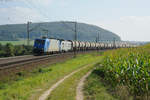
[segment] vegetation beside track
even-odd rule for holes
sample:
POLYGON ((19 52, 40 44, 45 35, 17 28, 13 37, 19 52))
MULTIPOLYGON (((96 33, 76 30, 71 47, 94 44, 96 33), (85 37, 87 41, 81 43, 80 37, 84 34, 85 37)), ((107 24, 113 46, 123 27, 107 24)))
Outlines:
POLYGON ((101 91, 101 88, 105 87, 107 91, 105 92, 104 90, 104 93, 109 93, 111 95, 119 99, 120 100, 150 100, 150 45, 147 45, 145 46, 140 47, 136 48, 127 48, 114 50, 105 52, 103 56, 104 56, 102 61, 101 64, 98 65, 96 69, 95 68, 96 73, 91 74, 88 79, 85 88, 85 92, 87 99, 88 100, 100 100, 101 95, 108 97, 110 96, 107 96, 103 95, 103 88, 101 91))
MULTIPOLYGON (((7 45, 5 44, 11 43, 13 45, 27 45, 27 40, 20 40, 16 41, 0 41, 0 43, 3 45, 7 45)), ((32 39, 30 42, 31 47, 34 43, 34 41, 32 39)))
POLYGON ((90 53, 92 54, 86 54, 78 56, 76 57, 78 58, 71 59, 65 62, 52 65, 48 67, 44 68, 40 68, 35 70, 30 73, 23 72, 17 73, 18 77, 17 80, 11 81, 10 82, 8 81, 4 83, 0 83, 0 100, 31 100, 38 99, 35 97, 37 97, 44 91, 55 83, 66 75, 72 72, 73 71, 78 69, 84 66, 85 65, 89 64, 96 61, 97 60, 101 58, 102 57, 97 55, 99 54, 95 53, 90 53), (27 75, 29 76, 26 76, 27 75))
POLYGON ((112 95, 111 95, 109 91, 106 91, 111 88, 110 86, 105 84, 106 83, 103 83, 102 79, 98 74, 96 70, 95 69, 87 79, 85 82, 84 91, 84 96, 85 94, 84 100, 120 100, 116 98, 112 95))
POLYGON ((5 45, 0 44, 0 57, 5 57, 18 56, 30 54, 32 54, 32 51, 33 47, 32 46, 18 45, 14 45, 10 43, 8 43, 5 45))

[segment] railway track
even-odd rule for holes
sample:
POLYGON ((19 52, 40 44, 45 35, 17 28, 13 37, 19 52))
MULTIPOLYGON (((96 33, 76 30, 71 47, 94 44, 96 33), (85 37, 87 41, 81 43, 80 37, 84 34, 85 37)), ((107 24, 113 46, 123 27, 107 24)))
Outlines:
POLYGON ((0 59, 0 70, 6 69, 19 66, 22 65, 23 65, 36 62, 48 59, 53 57, 57 57, 65 55, 70 55, 73 53, 62 53, 60 54, 47 55, 43 56, 34 56, 30 55, 26 56, 15 57, 5 58, 0 59))
MULTIPOLYGON (((29 63, 34 63, 50 59, 55 58, 56 59, 57 58, 61 58, 59 57, 70 55, 71 56, 72 55, 73 57, 73 52, 68 52, 70 53, 63 53, 50 55, 38 56, 29 55, 25 56, 12 57, 4 58, 0 58, 0 70, 9 69, 10 68, 17 67, 22 65, 31 64, 29 63)), ((94 51, 88 51, 84 52, 78 52, 78 54, 87 53, 92 52, 94 51)))

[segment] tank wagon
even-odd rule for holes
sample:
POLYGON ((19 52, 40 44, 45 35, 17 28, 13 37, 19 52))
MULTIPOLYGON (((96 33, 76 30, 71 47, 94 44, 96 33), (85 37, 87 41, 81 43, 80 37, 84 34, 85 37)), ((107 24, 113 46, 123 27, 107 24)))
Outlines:
MULTIPOLYGON (((55 53, 68 52, 75 51, 73 50, 80 51, 94 50, 101 49, 110 49, 114 48, 114 44, 112 43, 105 42, 107 43, 101 42, 97 42, 99 43, 94 42, 90 42, 76 41, 57 39, 52 38, 48 39, 50 38, 47 38, 43 39, 35 39, 34 44, 34 49, 33 51, 35 55, 44 54, 51 54, 55 53)), ((132 44, 121 42, 119 42, 115 44, 115 48, 122 48, 131 47, 135 47, 135 45, 130 45, 132 44)))
POLYGON ((60 41, 60 50, 59 48, 60 52, 67 52, 72 51, 72 42, 70 41, 69 41, 64 40, 60 41))

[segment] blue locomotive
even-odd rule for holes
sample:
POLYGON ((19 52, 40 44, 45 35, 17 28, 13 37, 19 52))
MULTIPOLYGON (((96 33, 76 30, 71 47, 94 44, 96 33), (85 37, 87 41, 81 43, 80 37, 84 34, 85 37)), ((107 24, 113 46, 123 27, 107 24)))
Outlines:
POLYGON ((47 39, 35 39, 34 44, 34 51, 33 49, 34 54, 50 54, 54 53, 63 52, 71 51, 72 49, 72 42, 71 41, 61 40, 55 39, 51 39, 45 38, 47 39))

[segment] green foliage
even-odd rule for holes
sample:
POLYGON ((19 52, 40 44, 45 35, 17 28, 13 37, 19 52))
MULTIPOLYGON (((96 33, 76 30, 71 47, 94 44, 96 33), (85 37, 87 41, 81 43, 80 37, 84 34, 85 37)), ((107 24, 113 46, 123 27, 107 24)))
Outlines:
POLYGON ((0 51, 1 51, 3 47, 1 43, 0 44, 0 51))
POLYGON ((4 49, 3 51, 4 47, 0 42, 0 56, 3 57, 5 56, 5 51, 4 49))
POLYGON ((5 57, 18 56, 23 55, 32 54, 32 51, 33 47, 32 46, 18 45, 13 45, 10 43, 5 44, 7 45, 1 45, 0 43, 0 57, 5 57))
POLYGON ((8 43, 7 43, 4 50, 5 50, 5 55, 6 57, 13 56, 14 56, 14 46, 12 44, 8 43))
POLYGON ((51 69, 49 69, 39 68, 38 71, 40 73, 45 73, 51 71, 51 69))
POLYGON ((99 68, 103 74, 105 80, 111 84, 114 88, 118 85, 122 85, 127 86, 130 93, 134 95, 141 96, 147 94, 150 89, 150 47, 149 45, 145 47, 133 48, 121 49, 105 52, 104 56, 105 56, 102 64, 99 68))
MULTIPOLYGON (((78 57, 60 63, 51 65, 46 65, 49 67, 42 68, 43 73, 38 72, 39 70, 39 68, 35 69, 37 71, 35 72, 31 72, 33 71, 28 72, 24 72, 22 76, 22 72, 19 74, 17 79, 13 81, 8 80, 7 82, 0 84, 0 88, 2 88, 4 89, 1 89, 0 90, 0 100, 30 100, 30 97, 32 97, 32 99, 31 100, 37 100, 39 99, 35 97, 39 97, 42 93, 47 90, 47 88, 52 86, 55 83, 62 78, 75 70, 76 70, 88 64, 90 64, 94 62, 96 62, 100 60, 101 56, 99 56, 91 54, 83 54, 85 55, 76 56, 78 57), (10 84, 8 85, 5 86, 5 84, 10 84), (4 88, 2 87, 4 86, 6 88, 4 88), (34 94, 34 98, 33 96, 34 94)), ((39 66, 42 67, 44 66, 39 66)), ((78 73, 81 74, 83 73, 78 73)), ((13 77, 15 76, 10 76, 13 77)), ((75 91, 75 88, 74 89, 75 91)))
POLYGON ((24 51, 25 53, 23 46, 16 46, 15 50, 15 54, 16 56, 23 55, 24 51))
POLYGON ((16 73, 16 75, 20 76, 24 76, 24 72, 20 72, 16 73))
POLYGON ((8 85, 9 84, 6 84, 0 83, 0 89, 6 89, 8 85))
MULTIPOLYGON (((32 40, 36 38, 40 38, 42 34, 44 36, 45 36, 44 31, 43 33, 42 29, 47 29, 49 31, 48 36, 50 37, 64 39, 69 40, 73 40, 74 38, 74 32, 71 30, 74 29, 74 24, 70 23, 63 24, 62 22, 49 22, 45 23, 40 23, 40 26, 39 23, 34 23, 30 25, 30 28, 38 27, 31 32, 30 33, 30 39, 32 40)), ((97 33, 101 33, 101 39, 106 40, 113 40, 114 37, 116 40, 120 40, 120 37, 113 33, 109 31, 93 25, 90 25, 82 23, 78 23, 77 27, 78 33, 78 40, 83 41, 95 41, 95 36, 97 36, 97 33)), ((18 40, 23 39, 27 39, 26 25, 24 24, 16 24, 12 25, 1 25, 0 28, 0 40, 3 41, 9 40, 10 41, 18 40)))
POLYGON ((111 95, 112 94, 108 91, 106 91, 110 88, 109 85, 104 84, 101 80, 101 77, 99 75, 101 74, 100 70, 96 70, 96 68, 87 79, 85 82, 84 90, 85 100, 118 100, 118 99, 111 95))
MULTIPOLYGON (((13 41, 8 40, 10 41, 2 41, 1 39, 0 43, 3 45, 7 45, 5 44, 10 43, 14 45, 27 45, 27 40, 23 40, 13 41)), ((34 43, 34 40, 33 40, 31 41, 30 42, 31 47, 34 43)))
POLYGON ((23 45, 24 50, 24 54, 31 54, 33 50, 33 47, 31 46, 27 46, 23 45))

